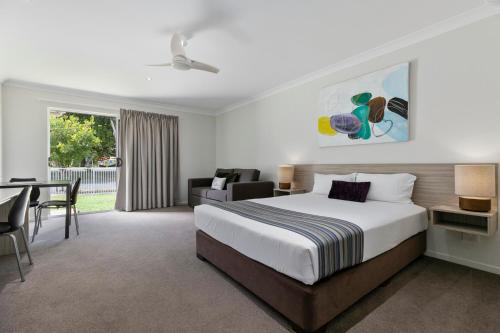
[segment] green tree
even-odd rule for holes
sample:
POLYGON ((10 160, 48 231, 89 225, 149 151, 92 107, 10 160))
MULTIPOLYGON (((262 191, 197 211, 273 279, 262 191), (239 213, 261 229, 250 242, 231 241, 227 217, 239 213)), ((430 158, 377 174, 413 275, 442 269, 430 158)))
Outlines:
POLYGON ((101 145, 101 139, 98 137, 94 128, 95 121, 93 116, 89 116, 87 119, 81 120, 73 114, 66 114, 60 115, 54 114, 50 114, 50 156, 52 164, 62 167, 80 167, 85 159, 95 159, 97 150, 101 145))
POLYGON ((98 147, 96 147, 96 157, 109 157, 116 156, 116 142, 113 130, 113 127, 111 123, 113 120, 112 118, 103 116, 96 116, 83 114, 79 114, 75 113, 74 116, 78 118, 80 122, 87 120, 94 119, 92 126, 95 131, 96 135, 101 141, 98 147))

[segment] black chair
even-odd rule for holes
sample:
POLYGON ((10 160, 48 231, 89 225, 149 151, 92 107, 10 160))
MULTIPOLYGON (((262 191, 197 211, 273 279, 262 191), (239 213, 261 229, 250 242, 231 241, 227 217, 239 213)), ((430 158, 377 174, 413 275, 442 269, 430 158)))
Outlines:
MULTIPOLYGON (((55 209, 66 208, 67 204, 66 205, 66 200, 50 200, 39 204, 37 209, 38 211, 37 215, 38 219, 35 224, 34 231, 32 237, 32 242, 34 242, 35 237, 38 233, 41 223, 42 209, 55 209)), ((81 178, 78 178, 76 182, 73 184, 71 193, 70 204, 70 209, 73 208, 76 230, 78 236, 79 234, 78 214, 77 211, 76 206, 79 188, 80 186, 81 178)))
MULTIPOLYGON (((40 190, 38 186, 33 186, 32 189, 30 196, 30 202, 29 206, 30 208, 34 208, 34 212, 35 216, 34 217, 35 221, 37 221, 37 207, 39 203, 38 198, 39 200, 40 194, 40 190)), ((12 178, 11 177, 10 182, 36 182, 36 178, 12 178)))
POLYGON ((28 204, 30 193, 32 190, 31 185, 23 188, 22 192, 17 197, 9 212, 7 222, 0 222, 0 236, 9 236, 14 246, 18 267, 22 282, 26 281, 21 267, 21 260, 16 237, 14 234, 17 230, 21 231, 28 256, 30 264, 31 266, 33 263, 29 246, 26 233, 25 234, 24 226, 26 211, 28 204))

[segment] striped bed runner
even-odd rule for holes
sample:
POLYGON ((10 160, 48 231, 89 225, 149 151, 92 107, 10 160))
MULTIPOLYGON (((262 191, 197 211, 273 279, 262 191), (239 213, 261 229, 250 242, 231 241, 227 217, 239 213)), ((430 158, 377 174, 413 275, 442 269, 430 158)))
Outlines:
POLYGON ((361 263, 363 258, 364 236, 362 229, 357 224, 334 218, 314 215, 278 208, 249 201, 233 201, 235 202, 209 203, 211 205, 229 212, 266 224, 286 229, 299 234, 311 240, 318 248, 318 254, 319 280, 345 268, 361 263))

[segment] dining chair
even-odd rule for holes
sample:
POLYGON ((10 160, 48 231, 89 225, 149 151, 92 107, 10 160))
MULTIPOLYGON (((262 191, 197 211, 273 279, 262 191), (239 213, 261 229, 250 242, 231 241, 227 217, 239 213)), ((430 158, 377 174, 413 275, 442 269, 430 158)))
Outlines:
MULTIPOLYGON (((42 213, 43 209, 55 209, 66 208, 67 204, 66 200, 50 200, 39 204, 37 209, 38 211, 37 215, 38 219, 35 224, 35 226, 32 237, 32 242, 34 242, 35 237, 38 233, 41 222, 42 213)), ((72 207, 74 214, 75 223, 77 234, 79 236, 79 230, 78 215, 76 207, 78 193, 81 181, 81 178, 78 178, 72 187, 70 199, 70 210, 72 207)))
MULTIPOLYGON (((32 186, 32 190, 30 196, 30 201, 29 206, 30 208, 34 208, 34 215, 35 213, 34 219, 36 223, 37 220, 37 207, 39 203, 38 198, 39 200, 40 194, 40 190, 38 186, 32 186)), ((10 182, 36 182, 36 178, 12 178, 11 177, 10 182)))
POLYGON ((10 209, 6 222, 0 222, 0 236, 8 236, 13 244, 16 256, 19 271, 22 283, 25 281, 24 275, 21 266, 21 260, 16 237, 14 233, 18 230, 20 230, 22 235, 23 240, 28 256, 30 265, 34 264, 33 263, 28 241, 24 227, 26 212, 28 205, 30 194, 32 190, 31 186, 26 186, 17 197, 13 205, 10 209))

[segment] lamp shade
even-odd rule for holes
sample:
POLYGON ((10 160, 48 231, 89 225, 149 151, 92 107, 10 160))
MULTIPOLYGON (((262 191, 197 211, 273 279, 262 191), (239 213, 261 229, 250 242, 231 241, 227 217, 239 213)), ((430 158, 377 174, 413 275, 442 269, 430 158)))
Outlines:
POLYGON ((495 165, 455 165, 455 194, 462 196, 469 197, 492 198, 496 196, 496 170, 495 165))
POLYGON ((278 181, 281 183, 290 183, 293 181, 294 171, 294 166, 292 165, 280 165, 278 168, 278 181))

